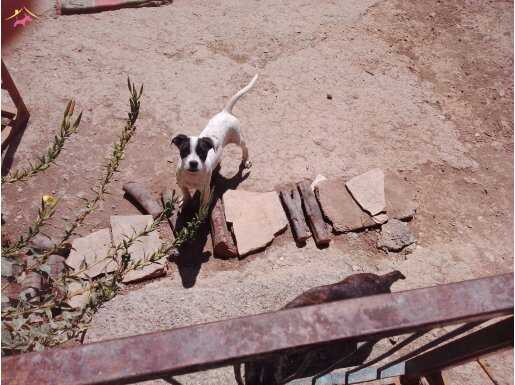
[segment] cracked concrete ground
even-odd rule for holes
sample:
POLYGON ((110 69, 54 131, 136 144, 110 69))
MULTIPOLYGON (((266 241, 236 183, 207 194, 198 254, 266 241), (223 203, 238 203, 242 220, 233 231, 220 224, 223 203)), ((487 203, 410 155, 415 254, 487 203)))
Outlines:
MULTIPOLYGON (((417 189, 418 213, 411 225, 419 242, 411 254, 385 254, 375 248, 376 232, 336 236, 328 250, 318 250, 310 240, 305 248, 297 248, 288 229, 266 251, 239 261, 223 261, 208 257, 199 268, 195 286, 186 290, 174 265, 170 276, 126 290, 99 310, 86 337, 88 342, 278 309, 305 289, 333 282, 357 271, 383 272, 397 267, 408 279, 393 285, 395 291, 513 271, 513 3, 504 1, 348 1, 300 2, 250 1, 176 1, 170 6, 115 11, 85 15, 53 17, 49 13, 30 25, 15 43, 4 49, 3 56, 31 112, 31 120, 14 158, 14 168, 43 151, 57 128, 67 99, 74 96, 84 115, 79 133, 70 140, 55 166, 28 182, 3 187, 4 234, 17 234, 34 218, 42 193, 52 193, 63 199, 56 219, 48 229, 48 234, 60 234, 66 218, 71 218, 101 173, 101 163, 124 124, 127 108, 126 75, 145 86, 137 133, 131 143, 110 194, 79 232, 83 234, 108 225, 109 215, 138 213, 123 197, 122 184, 135 178, 151 186, 154 192, 175 184, 176 151, 170 146, 170 137, 177 133, 196 134, 235 91, 257 73, 261 76, 254 90, 238 103, 234 111, 242 123, 253 164, 250 176, 239 188, 266 192, 281 184, 318 175, 352 177, 375 167, 396 172, 417 189)), ((228 384, 234 382, 230 368, 177 378, 182 383, 228 384)), ((235 174, 239 160, 239 149, 229 148, 224 157, 222 172, 227 175, 235 174)))

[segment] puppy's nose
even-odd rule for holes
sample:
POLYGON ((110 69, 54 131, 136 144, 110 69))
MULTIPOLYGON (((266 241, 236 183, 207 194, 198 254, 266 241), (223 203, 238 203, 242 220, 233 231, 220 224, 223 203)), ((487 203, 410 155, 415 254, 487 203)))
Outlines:
POLYGON ((190 161, 189 163, 189 167, 191 171, 196 171, 198 168, 198 162, 196 161, 190 161))

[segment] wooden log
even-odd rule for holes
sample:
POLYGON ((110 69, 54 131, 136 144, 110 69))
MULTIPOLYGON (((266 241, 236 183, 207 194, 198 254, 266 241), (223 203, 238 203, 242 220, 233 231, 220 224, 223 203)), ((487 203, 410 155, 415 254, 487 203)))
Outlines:
POLYGON ((325 223, 318 203, 313 191, 311 189, 309 181, 305 180, 296 184, 302 197, 304 207, 308 223, 309 223, 313 237, 317 246, 327 246, 330 241, 330 235, 326 223, 325 223))
POLYGON ((152 215, 153 218, 157 218, 162 212, 162 208, 157 201, 153 198, 152 194, 148 191, 146 187, 139 183, 135 182, 129 182, 123 185, 123 190, 139 204, 148 214, 152 215))
POLYGON ((233 258, 239 256, 238 250, 233 240, 232 235, 227 226, 227 223, 225 215, 225 211, 222 198, 220 196, 216 201, 211 212, 210 218, 211 230, 211 235, 213 246, 213 252, 215 256, 222 258, 233 258))
POLYGON ((299 193, 296 187, 292 189, 284 190, 280 191, 280 196, 288 212, 293 232, 294 237, 297 242, 302 243, 306 241, 311 235, 309 228, 305 220, 304 215, 302 209, 302 201, 299 193))

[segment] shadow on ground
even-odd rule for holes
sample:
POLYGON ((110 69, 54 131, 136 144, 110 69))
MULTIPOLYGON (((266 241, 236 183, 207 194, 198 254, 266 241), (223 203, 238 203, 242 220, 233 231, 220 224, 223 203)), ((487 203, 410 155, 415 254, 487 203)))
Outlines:
MULTIPOLYGON (((195 239, 185 243, 178 249, 176 254, 170 258, 176 264, 181 278, 182 284, 184 288, 190 288, 194 286, 198 275, 203 264, 209 261, 212 253, 208 251, 204 251, 210 230, 210 223, 207 219, 201 226, 195 239)), ((225 177, 219 173, 220 167, 216 169, 212 179, 213 193, 210 210, 210 212, 214 204, 227 190, 236 189, 242 182, 248 178, 251 172, 243 173, 245 169, 242 164, 235 175, 229 178, 225 177)), ((174 223, 174 232, 179 232, 193 219, 199 207, 200 194, 197 192, 189 204, 181 209, 174 223)))

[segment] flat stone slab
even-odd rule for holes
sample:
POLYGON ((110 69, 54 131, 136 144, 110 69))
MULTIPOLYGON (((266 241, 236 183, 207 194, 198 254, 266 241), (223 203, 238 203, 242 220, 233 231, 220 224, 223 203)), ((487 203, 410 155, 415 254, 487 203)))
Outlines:
POLYGON ((384 174, 382 170, 378 168, 376 168, 353 178, 345 184, 354 198, 362 208, 373 216, 385 211, 386 207, 384 181, 384 174))
POLYGON ((400 221, 396 219, 392 219, 382 226, 380 235, 378 239, 378 248, 390 251, 401 251, 403 248, 412 244, 416 241, 416 238, 409 228, 407 223, 400 221))
POLYGON ((345 182, 343 178, 336 178, 323 181, 318 184, 316 193, 324 215, 331 223, 335 232, 346 232, 358 230, 376 225, 376 223, 370 215, 363 211, 353 198, 345 186, 345 182))
POLYGON ((111 235, 109 229, 102 229, 92 233, 87 236, 76 239, 72 241, 72 248, 66 262, 67 265, 76 271, 81 271, 81 264, 85 259, 88 269, 78 276, 83 277, 89 276, 93 278, 103 273, 109 273, 115 271, 117 267, 117 263, 111 259, 104 259, 107 255, 112 245, 111 240, 111 235))
POLYGON ((152 262, 152 263, 139 269, 132 270, 126 273, 122 281, 124 283, 130 283, 137 282, 142 280, 154 278, 166 275, 166 272, 164 263, 158 262, 152 262))
POLYGON ((415 199, 416 190, 400 177, 392 173, 387 173, 385 176, 385 184, 386 210, 389 217, 401 220, 405 220, 412 219, 416 213, 418 205, 415 199))
POLYGON ((280 201, 279 196, 275 191, 262 193, 239 190, 229 190, 223 195, 226 218, 227 222, 233 223, 233 230, 236 240, 240 257, 262 249, 271 243, 276 235, 286 229, 288 221, 280 201))
MULTIPOLYGON (((111 216, 110 221, 114 245, 121 243, 125 239, 139 233, 152 224, 153 220, 152 215, 133 215, 131 216, 111 216)), ((154 231, 146 235, 138 238, 128 249, 132 261, 142 260, 147 261, 150 256, 160 248, 161 244, 158 233, 154 231)), ((128 283, 133 282, 165 274, 164 266, 164 262, 154 262, 140 269, 128 271, 121 282, 128 283)))

